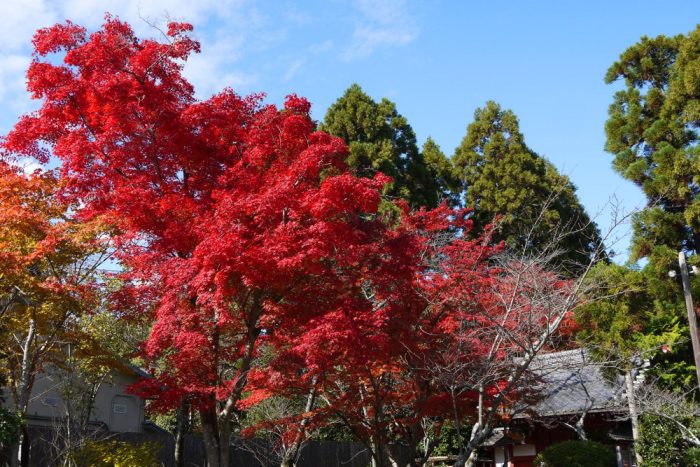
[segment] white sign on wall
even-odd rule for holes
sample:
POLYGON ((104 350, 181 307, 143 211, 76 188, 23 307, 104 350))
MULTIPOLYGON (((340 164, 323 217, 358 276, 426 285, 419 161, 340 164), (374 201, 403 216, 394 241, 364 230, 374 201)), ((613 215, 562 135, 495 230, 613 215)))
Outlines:
POLYGON ((513 456, 515 457, 536 456, 536 450, 535 445, 531 444, 525 444, 521 445, 513 445, 513 456))

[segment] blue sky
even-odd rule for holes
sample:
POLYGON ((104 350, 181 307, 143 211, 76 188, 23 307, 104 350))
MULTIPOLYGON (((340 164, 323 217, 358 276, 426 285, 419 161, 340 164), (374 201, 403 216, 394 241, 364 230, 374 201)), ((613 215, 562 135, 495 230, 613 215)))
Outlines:
MULTIPOLYGON (((7 0, 0 3, 4 27, 0 34, 0 132, 7 132, 19 114, 32 108, 23 84, 30 53, 30 40, 34 29, 68 18, 91 29, 98 28, 106 10, 132 23, 139 35, 155 35, 143 18, 160 23, 167 17, 194 23, 196 36, 202 43, 202 53, 189 62, 185 71, 203 99, 227 85, 241 93, 266 92, 270 102, 280 103, 289 92, 305 96, 314 104, 314 117, 321 120, 328 106, 354 81, 375 98, 389 97, 414 128, 420 143, 431 135, 449 156, 458 145, 475 109, 491 98, 518 114, 528 146, 545 156, 576 183, 583 203, 605 231, 611 218, 606 203, 614 196, 626 211, 644 204, 640 191, 612 171, 610 155, 604 152, 604 124, 609 104, 616 87, 603 84, 606 69, 624 49, 645 35, 688 33, 700 20, 697 1, 606 1, 571 2, 383 0, 269 1, 237 0, 119 0, 85 1, 7 0)), ((624 238, 613 249, 624 253, 628 241, 624 238)))

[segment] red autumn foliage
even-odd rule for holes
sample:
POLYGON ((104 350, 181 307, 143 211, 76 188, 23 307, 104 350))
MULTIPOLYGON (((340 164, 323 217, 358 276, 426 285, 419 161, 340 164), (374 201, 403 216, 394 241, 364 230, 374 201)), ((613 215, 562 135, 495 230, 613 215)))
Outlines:
MULTIPOLYGON (((488 260, 502 248, 489 246, 485 239, 468 239, 465 235, 469 230, 468 212, 455 212, 444 206, 429 212, 423 211, 411 213, 404 207, 399 225, 392 229, 393 248, 384 248, 383 260, 388 265, 378 274, 364 275, 361 289, 354 291, 353 298, 371 301, 372 307, 356 307, 351 314, 343 311, 324 315, 322 320, 311 320, 289 334, 275 333, 267 342, 276 349, 275 357, 267 367, 253 370, 249 379, 251 404, 273 395, 300 398, 313 393, 319 402, 311 412, 301 412, 284 420, 288 424, 290 436, 298 434, 300 422, 306 420, 305 430, 311 432, 319 425, 340 420, 365 444, 375 458, 382 458, 390 440, 400 439, 402 443, 416 450, 425 433, 424 419, 434 419, 438 425, 453 412, 455 402, 461 414, 466 415, 475 409, 476 391, 464 391, 453 398, 448 387, 435 376, 433 367, 438 355, 448 359, 457 345, 468 346, 468 351, 455 354, 461 364, 477 367, 488 353, 488 342, 479 340, 480 326, 464 330, 464 323, 481 317, 491 306, 494 278, 498 270, 490 267, 488 260)), ((263 423, 257 428, 266 429, 270 423, 263 423)))

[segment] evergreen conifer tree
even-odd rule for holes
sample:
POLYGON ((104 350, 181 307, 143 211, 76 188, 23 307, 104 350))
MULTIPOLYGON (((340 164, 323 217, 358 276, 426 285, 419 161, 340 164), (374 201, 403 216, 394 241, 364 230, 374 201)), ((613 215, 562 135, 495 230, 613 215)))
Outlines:
POLYGON ((579 202, 574 185, 549 162, 528 147, 520 130, 518 119, 512 111, 502 109, 496 102, 490 101, 484 107, 476 110, 473 122, 467 127, 467 133, 453 158, 456 176, 461 180, 464 194, 464 204, 475 209, 473 217, 478 232, 498 218, 498 225, 495 235, 496 240, 505 240, 508 245, 514 248, 551 248, 552 239, 556 239, 555 248, 561 251, 561 258, 573 266, 586 264, 600 242, 600 233, 579 202))
POLYGON ((320 126, 321 130, 341 138, 348 144, 350 152, 347 162, 361 176, 372 177, 376 172, 381 172, 392 177, 394 181, 387 194, 394 197, 400 197, 408 200, 412 207, 435 207, 443 200, 452 196, 448 169, 450 162, 434 143, 428 145, 429 161, 418 149, 415 133, 405 117, 399 114, 394 103, 385 98, 378 103, 365 93, 359 85, 353 84, 345 92, 328 110, 324 120, 320 126))

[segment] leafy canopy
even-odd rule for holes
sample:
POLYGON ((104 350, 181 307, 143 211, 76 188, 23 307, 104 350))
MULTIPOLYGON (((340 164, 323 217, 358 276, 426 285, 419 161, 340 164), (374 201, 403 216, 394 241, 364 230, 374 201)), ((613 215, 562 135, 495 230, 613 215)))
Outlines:
POLYGON ((618 61, 609 68, 605 77, 607 84, 622 80, 624 88, 615 93, 606 124, 606 150, 614 155, 613 166, 622 176, 638 185, 648 198, 648 207, 635 216, 632 249, 633 258, 669 256, 680 250, 697 251, 700 245, 700 166, 697 128, 700 123, 700 106, 698 99, 700 86, 700 27, 686 36, 680 35, 674 37, 660 36, 653 38, 645 37, 622 53, 618 61))
POLYGON ((450 199, 455 184, 449 169, 450 163, 434 142, 427 142, 423 154, 418 149, 415 133, 405 117, 399 114, 394 103, 385 98, 378 103, 363 91, 359 85, 353 84, 345 92, 328 110, 324 119, 319 128, 324 131, 343 139, 349 147, 347 162, 359 176, 371 177, 378 172, 392 177, 393 183, 387 195, 406 199, 414 207, 436 207, 443 199, 450 199))
POLYGON ((502 109, 496 102, 488 101, 486 106, 475 111, 473 122, 468 125, 466 135, 454 155, 453 160, 457 177, 461 180, 464 193, 464 205, 474 209, 473 219, 478 232, 498 218, 498 226, 495 236, 495 240, 504 240, 513 249, 531 248, 540 249, 545 246, 551 246, 564 252, 562 258, 574 265, 586 265, 600 243, 600 237, 596 225, 592 222, 579 202, 573 185, 566 176, 561 175, 552 164, 528 147, 520 130, 518 119, 512 111, 502 109))
POLYGON ((97 304, 98 286, 95 270, 106 255, 107 244, 105 224, 98 218, 81 223, 73 214, 74 205, 59 196, 61 184, 54 173, 38 171, 28 174, 0 159, 0 341, 7 343, 0 353, 0 370, 6 378, 16 400, 23 384, 21 377, 23 370, 33 376, 48 360, 60 364, 64 357, 58 343, 81 341, 83 335, 77 323, 79 317, 92 311, 97 304), (26 352, 29 362, 22 362, 26 352))

